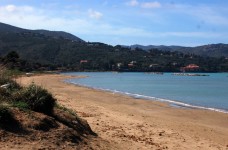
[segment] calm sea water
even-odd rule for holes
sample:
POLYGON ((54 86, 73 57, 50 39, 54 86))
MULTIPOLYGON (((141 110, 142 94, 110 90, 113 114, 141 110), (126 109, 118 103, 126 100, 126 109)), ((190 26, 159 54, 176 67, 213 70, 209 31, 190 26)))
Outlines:
POLYGON ((139 98, 149 99, 154 100, 165 101, 177 106, 193 107, 198 108, 216 110, 214 111, 228 112, 228 73, 212 73, 206 74, 210 76, 175 76, 170 73, 164 73, 163 75, 140 73, 123 73, 101 72, 91 72, 93 73, 85 72, 74 72, 70 73, 63 73, 69 75, 83 75, 88 76, 88 78, 74 79, 69 79, 65 81, 71 83, 89 87, 99 89, 106 90, 118 93, 125 94, 139 98))

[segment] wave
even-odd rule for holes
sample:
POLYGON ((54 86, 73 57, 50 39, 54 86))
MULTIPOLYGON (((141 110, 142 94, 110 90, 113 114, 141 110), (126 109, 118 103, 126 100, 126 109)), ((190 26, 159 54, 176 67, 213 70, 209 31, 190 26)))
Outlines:
POLYGON ((127 92, 118 91, 118 90, 107 89, 96 87, 91 86, 83 84, 81 84, 73 82, 66 80, 65 81, 65 82, 73 84, 79 86, 88 88, 98 90, 104 91, 111 92, 114 94, 120 94, 125 95, 138 99, 152 100, 156 101, 165 102, 169 103, 171 106, 175 106, 188 108, 197 109, 209 110, 223 113, 228 113, 228 110, 225 110, 216 108, 200 106, 189 104, 173 100, 160 98, 149 96, 138 94, 131 93, 127 92))

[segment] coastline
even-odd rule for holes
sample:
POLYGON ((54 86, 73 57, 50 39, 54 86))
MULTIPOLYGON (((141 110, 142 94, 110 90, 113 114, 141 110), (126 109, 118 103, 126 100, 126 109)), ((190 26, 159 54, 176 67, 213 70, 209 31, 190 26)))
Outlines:
MULTIPOLYGON (((116 90, 107 89, 99 88, 94 87, 81 84, 65 81, 67 80, 67 78, 64 82, 72 84, 76 86, 78 86, 95 90, 101 90, 99 91, 109 92, 115 94, 119 94, 128 96, 133 98, 136 99, 150 100, 155 101, 167 103, 172 107, 184 108, 195 109, 200 109, 213 111, 217 112, 224 113, 228 114, 228 111, 226 110, 221 109, 217 108, 207 107, 195 105, 190 104, 179 101, 175 101, 175 100, 161 98, 148 96, 144 95, 137 94, 125 92, 120 91, 116 90)), ((85 77, 87 77, 86 75, 85 77)), ((83 76, 82 78, 84 78, 83 76)))
POLYGON ((116 93, 102 91, 79 86, 68 83, 64 83, 63 80, 67 78, 75 78, 75 76, 57 75, 38 75, 40 76, 23 77, 17 80, 24 85, 34 82, 49 90, 57 99, 59 103, 74 110, 82 117, 88 121, 94 131, 103 139, 114 145, 118 145, 120 149, 182 149, 228 149, 228 131, 227 127, 228 123, 228 114, 208 110, 192 109, 182 109, 173 107, 164 102, 152 101, 144 100, 140 98, 138 99, 116 93))

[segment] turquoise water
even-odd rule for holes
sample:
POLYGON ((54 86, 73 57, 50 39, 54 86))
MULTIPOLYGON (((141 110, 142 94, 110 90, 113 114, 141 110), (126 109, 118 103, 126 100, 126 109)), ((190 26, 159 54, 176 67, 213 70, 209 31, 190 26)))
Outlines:
POLYGON ((70 73, 63 73, 69 75, 83 75, 88 76, 88 78, 74 79, 69 79, 65 81, 68 82, 97 89, 100 89, 128 95, 138 98, 153 99, 161 101, 165 101, 175 105, 181 106, 198 108, 216 110, 214 111, 228 112, 228 73, 212 73, 206 74, 210 76, 176 76, 171 73, 164 73, 163 75, 140 73, 123 73, 101 72, 74 72, 70 73))

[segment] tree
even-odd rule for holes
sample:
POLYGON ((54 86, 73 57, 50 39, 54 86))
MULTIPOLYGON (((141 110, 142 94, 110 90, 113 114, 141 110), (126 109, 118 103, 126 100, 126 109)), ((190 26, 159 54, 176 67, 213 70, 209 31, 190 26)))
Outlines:
POLYGON ((19 56, 17 52, 13 51, 9 52, 5 57, 5 62, 16 62, 19 58, 19 56))

